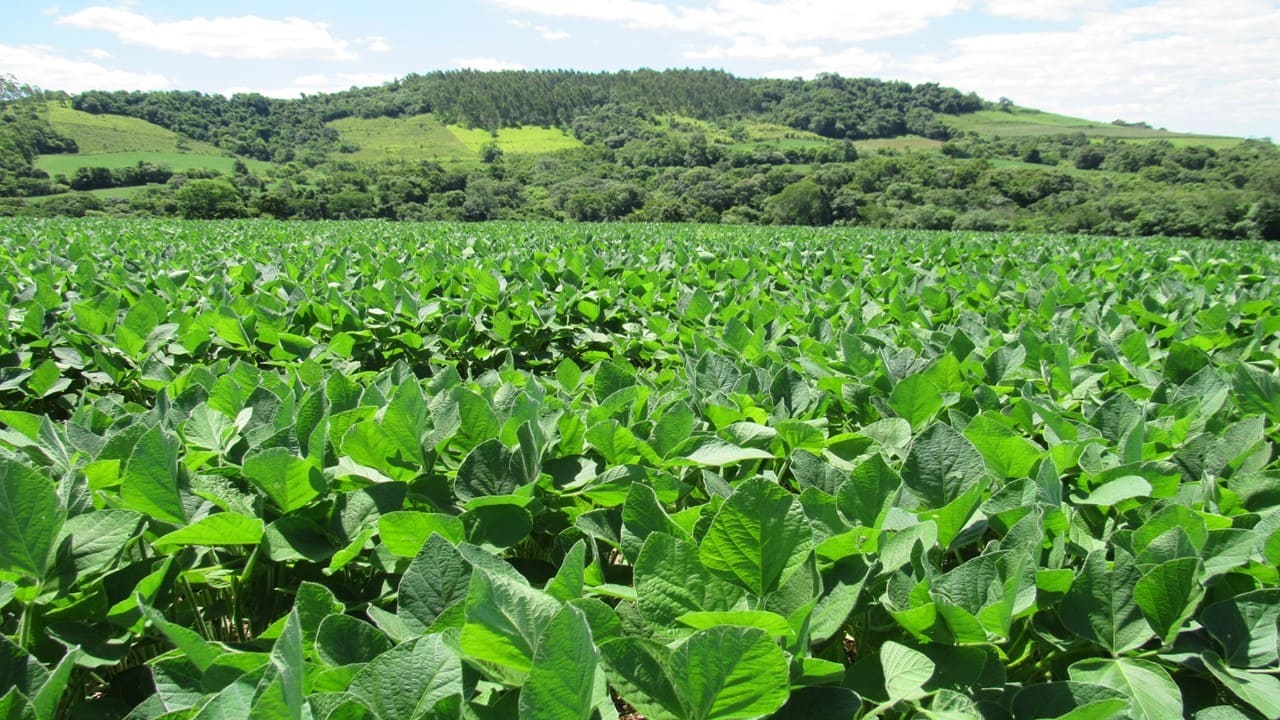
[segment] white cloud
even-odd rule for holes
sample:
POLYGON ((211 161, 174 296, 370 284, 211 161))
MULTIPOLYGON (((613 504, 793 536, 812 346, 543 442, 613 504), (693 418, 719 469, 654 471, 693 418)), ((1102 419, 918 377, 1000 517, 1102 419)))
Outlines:
POLYGON ((983 4, 982 10, 990 15, 1023 19, 1065 22, 1077 19, 1084 15, 1107 10, 1112 4, 1110 0, 987 0, 983 4))
POLYGON ((275 59, 290 58, 325 59, 352 59, 356 57, 350 50, 351 42, 334 37, 326 24, 295 17, 277 20, 248 15, 244 16, 207 18, 201 17, 171 21, 155 20, 145 15, 119 7, 94 6, 57 19, 57 23, 90 30, 104 30, 116 36, 124 43, 177 53, 220 58, 275 59))
POLYGON ((54 6, 47 7, 41 10, 41 13, 45 15, 58 15, 61 11, 59 5, 52 5, 54 6))
POLYGON ((0 44, 0 67, 20 81, 51 90, 61 90, 74 93, 94 89, 156 90, 171 87, 172 83, 163 75, 156 73, 138 73, 122 70, 113 70, 96 63, 75 60, 61 56, 52 48, 45 46, 15 46, 0 44))
POLYGON ((693 60, 751 59, 762 60, 801 58, 813 58, 822 54, 821 48, 813 45, 794 45, 765 42, 747 42, 738 40, 728 45, 714 45, 703 49, 686 51, 683 57, 693 60))
POLYGON ((952 15, 971 6, 974 0, 900 0, 894 3, 858 3, 845 0, 714 0, 703 6, 672 5, 634 0, 596 0, 590 3, 571 0, 487 0, 512 11, 556 17, 568 17, 622 23, 632 27, 681 31, 733 39, 737 42, 762 42, 768 44, 823 41, 854 42, 909 34, 925 28, 931 21, 952 15))
POLYGON ((523 65, 505 61, 490 57, 472 57, 470 58, 457 58, 452 61, 455 67, 462 69, 470 69, 485 72, 507 70, 523 70, 527 68, 523 65))
POLYGON ((1280 79, 1274 67, 1280 52, 1280 7, 1263 0, 1218 0, 1211 4, 1190 0, 1159 0, 1149 5, 1089 16, 1079 27, 1068 31, 991 34, 958 39, 936 53, 912 58, 896 67, 897 74, 917 81, 930 80, 974 91, 986 97, 1008 96, 1020 104, 1097 119, 1145 120, 1177 130, 1248 134, 1247 128, 1274 127, 1280 114, 1280 79))
POLYGON ((517 19, 510 19, 508 24, 521 29, 533 31, 537 33, 544 39, 550 41, 555 41, 567 39, 572 37, 570 33, 552 28, 546 25, 540 25, 517 19))
POLYGON ((836 73, 848 77, 881 76, 890 66, 890 55, 882 52, 870 52, 858 47, 849 47, 837 52, 819 55, 813 58, 810 65, 799 68, 787 68, 768 72, 765 76, 786 79, 797 77, 812 78, 821 73, 836 73))
POLYGON ((84 54, 94 59, 101 60, 110 59, 112 56, 111 52, 98 48, 85 49, 84 54))
POLYGON ((374 53, 384 53, 392 51, 392 46, 386 37, 378 36, 370 36, 372 37, 357 38, 354 42, 363 46, 366 51, 374 53))
POLYGON ((258 93, 269 97, 289 99, 298 97, 303 94, 310 95, 343 91, 353 87, 364 87, 380 85, 395 79, 393 75, 378 73, 339 73, 335 74, 310 74, 296 77, 291 85, 286 87, 266 88, 242 86, 227 88, 222 94, 229 96, 242 93, 258 93))

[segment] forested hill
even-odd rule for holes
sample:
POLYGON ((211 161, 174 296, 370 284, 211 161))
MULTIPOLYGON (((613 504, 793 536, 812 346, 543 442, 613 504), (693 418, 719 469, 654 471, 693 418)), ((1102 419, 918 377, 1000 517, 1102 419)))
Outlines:
POLYGON ((738 78, 717 70, 628 71, 613 73, 588 73, 564 70, 483 72, 463 70, 409 76, 389 84, 291 100, 271 99, 258 94, 210 95, 194 92, 87 92, 72 98, 73 108, 91 113, 131 116, 256 159, 281 161, 303 147, 324 149, 339 139, 325 124, 346 117, 391 118, 432 113, 444 122, 492 130, 527 125, 571 128, 579 120, 608 106, 638 107, 655 114, 672 114, 713 121, 753 120, 772 123, 832 139, 885 138, 908 134, 937 139, 949 138, 950 129, 936 118, 937 114, 965 114, 980 110, 987 104, 975 94, 939 86, 824 75, 812 81, 738 78))
POLYGON ((0 215, 117 215, 307 219, 634 221, 817 225, 1280 239, 1280 148, 1268 141, 1177 133, 1134 122, 1088 120, 1057 115, 940 86, 824 75, 812 80, 744 79, 716 70, 642 70, 612 73, 562 71, 432 72, 373 87, 285 100, 245 93, 229 97, 192 92, 44 92, 0 75, 0 215))

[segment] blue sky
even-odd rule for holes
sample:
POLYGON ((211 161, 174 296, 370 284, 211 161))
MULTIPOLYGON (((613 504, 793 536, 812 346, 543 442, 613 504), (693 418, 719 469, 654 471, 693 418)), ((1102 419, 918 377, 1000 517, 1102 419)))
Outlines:
POLYGON ((462 67, 605 70, 647 67, 716 67, 743 76, 810 77, 820 72, 946 84, 993 99, 1006 96, 1023 105, 1100 120, 1144 120, 1172 130, 1280 138, 1280 2, 1263 0, 797 0, 474 0, 467 2, 312 1, 187 3, 137 0, 76 2, 8 0, 0 36, 0 72, 49 89, 192 89, 214 93, 253 91, 284 97, 381 83, 407 74, 462 67))

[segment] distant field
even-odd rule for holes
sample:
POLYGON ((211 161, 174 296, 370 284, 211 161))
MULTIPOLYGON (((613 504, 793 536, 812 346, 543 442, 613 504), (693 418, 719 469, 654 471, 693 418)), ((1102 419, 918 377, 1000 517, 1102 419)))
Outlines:
POLYGON ((50 104, 45 116, 54 129, 74 139, 82 154, 138 152, 177 153, 181 142, 186 144, 186 152, 199 155, 224 155, 225 151, 211 144, 184 138, 179 134, 140 119, 115 115, 98 115, 82 112, 61 104, 50 104))
POLYGON ((883 149, 906 150, 937 150, 944 144, 940 141, 913 135, 907 135, 893 138, 884 138, 856 141, 855 146, 860 150, 878 150, 883 149))
MULTIPOLYGON (((99 167, 118 168, 136 165, 140 161, 166 165, 178 172, 198 168, 230 172, 236 160, 225 151, 211 144, 185 138, 179 134, 140 119, 114 115, 98 115, 82 112, 60 104, 50 104, 45 116, 54 129, 74 139, 79 147, 79 154, 44 155, 37 158, 35 166, 53 175, 64 174, 69 176, 81 167, 99 167)), ((270 163, 254 160, 244 161, 255 172, 260 173, 270 168, 270 163)))
POLYGON ((990 110, 962 115, 945 115, 940 117, 950 126, 964 132, 975 132, 980 135, 995 136, 1035 136, 1082 132, 1088 136, 1098 138, 1113 138, 1140 141, 1164 139, 1176 144, 1230 147, 1242 141, 1238 138, 1190 134, 1129 126, 1121 126, 1016 107, 1012 112, 990 110))
MULTIPOLYGON (((341 142, 358 146, 358 151, 343 156, 362 161, 400 160, 428 160, 441 162, 477 161, 483 147, 496 139, 488 130, 470 129, 455 125, 445 126, 432 113, 404 118, 344 118, 328 124, 340 133, 341 142)), ((582 146, 579 141, 561 130, 531 126, 499 130, 496 140, 503 152, 513 154, 546 154, 582 146)))
MULTIPOLYGON (((106 167, 114 169, 133 166, 141 161, 170 167, 174 171, 180 172, 196 168, 214 170, 225 173, 232 171, 236 158, 218 154, 141 151, 90 154, 83 153, 75 154, 43 155, 37 158, 35 166, 51 175, 62 174, 70 176, 80 167, 106 167)), ((271 164, 246 158, 245 163, 254 173, 261 173, 271 168, 271 164)))
POLYGON ((517 154, 547 154, 581 147, 582 143, 571 135, 558 128, 544 128, 536 126, 500 129, 495 137, 489 131, 481 129, 468 129, 453 124, 447 129, 472 152, 478 155, 486 144, 496 141, 499 147, 504 153, 517 154))
POLYGON ((370 119, 350 117, 334 121, 328 124, 340 133, 341 142, 358 145, 359 151, 342 156, 363 161, 408 160, 457 161, 473 158, 473 152, 432 114, 399 118, 376 118, 370 119))

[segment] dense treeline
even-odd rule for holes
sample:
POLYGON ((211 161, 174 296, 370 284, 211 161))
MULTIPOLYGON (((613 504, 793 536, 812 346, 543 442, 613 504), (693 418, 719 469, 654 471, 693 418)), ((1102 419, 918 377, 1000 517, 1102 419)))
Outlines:
POLYGON ((679 114, 701 119, 754 118, 837 139, 886 138, 910 132, 942 139, 950 134, 934 113, 970 113, 985 106, 980 97, 932 84, 917 85, 825 75, 811 81, 738 78, 717 70, 684 70, 589 73, 563 70, 482 72, 465 70, 414 75, 380 86, 290 100, 271 99, 258 94, 208 95, 196 92, 86 92, 73 98, 73 107, 86 112, 118 114, 139 118, 248 157, 285 163, 304 150, 332 150, 338 135, 323 123, 348 116, 371 118, 434 113, 446 122, 490 129, 523 125, 571 127, 577 119, 609 105, 639 106, 653 112, 679 114))
POLYGON ((982 100, 944 88, 825 76, 811 82, 738 79, 712 70, 597 74, 562 72, 461 72, 413 76, 385 86, 283 102, 246 94, 228 98, 191 93, 84 93, 73 100, 80 109, 134 115, 247 155, 278 161, 265 175, 256 175, 241 161, 225 177, 209 171, 177 171, 149 162, 123 168, 83 167, 68 178, 31 169, 36 153, 74 149, 42 122, 30 96, 6 100, 0 138, 12 144, 0 185, 0 215, 132 214, 208 218, 261 216, 288 219, 490 220, 511 219, 666 221, 823 225, 1280 239, 1280 151, 1268 141, 1246 141, 1234 147, 1177 146, 1165 140, 1099 141, 1078 133, 1035 137, 992 137, 931 130, 936 113, 956 114, 980 107, 982 100), (341 151, 323 150, 338 134, 324 122, 353 114, 372 117, 430 111, 447 121, 487 125, 562 124, 584 144, 579 149, 544 155, 504 155, 497 143, 476 159, 445 164, 415 161, 355 162, 341 151), (936 151, 858 150, 851 139, 868 133, 909 134, 949 138, 936 151), (753 131, 778 125, 819 134, 761 139, 753 131), (70 191, 144 186, 122 198, 70 191))

